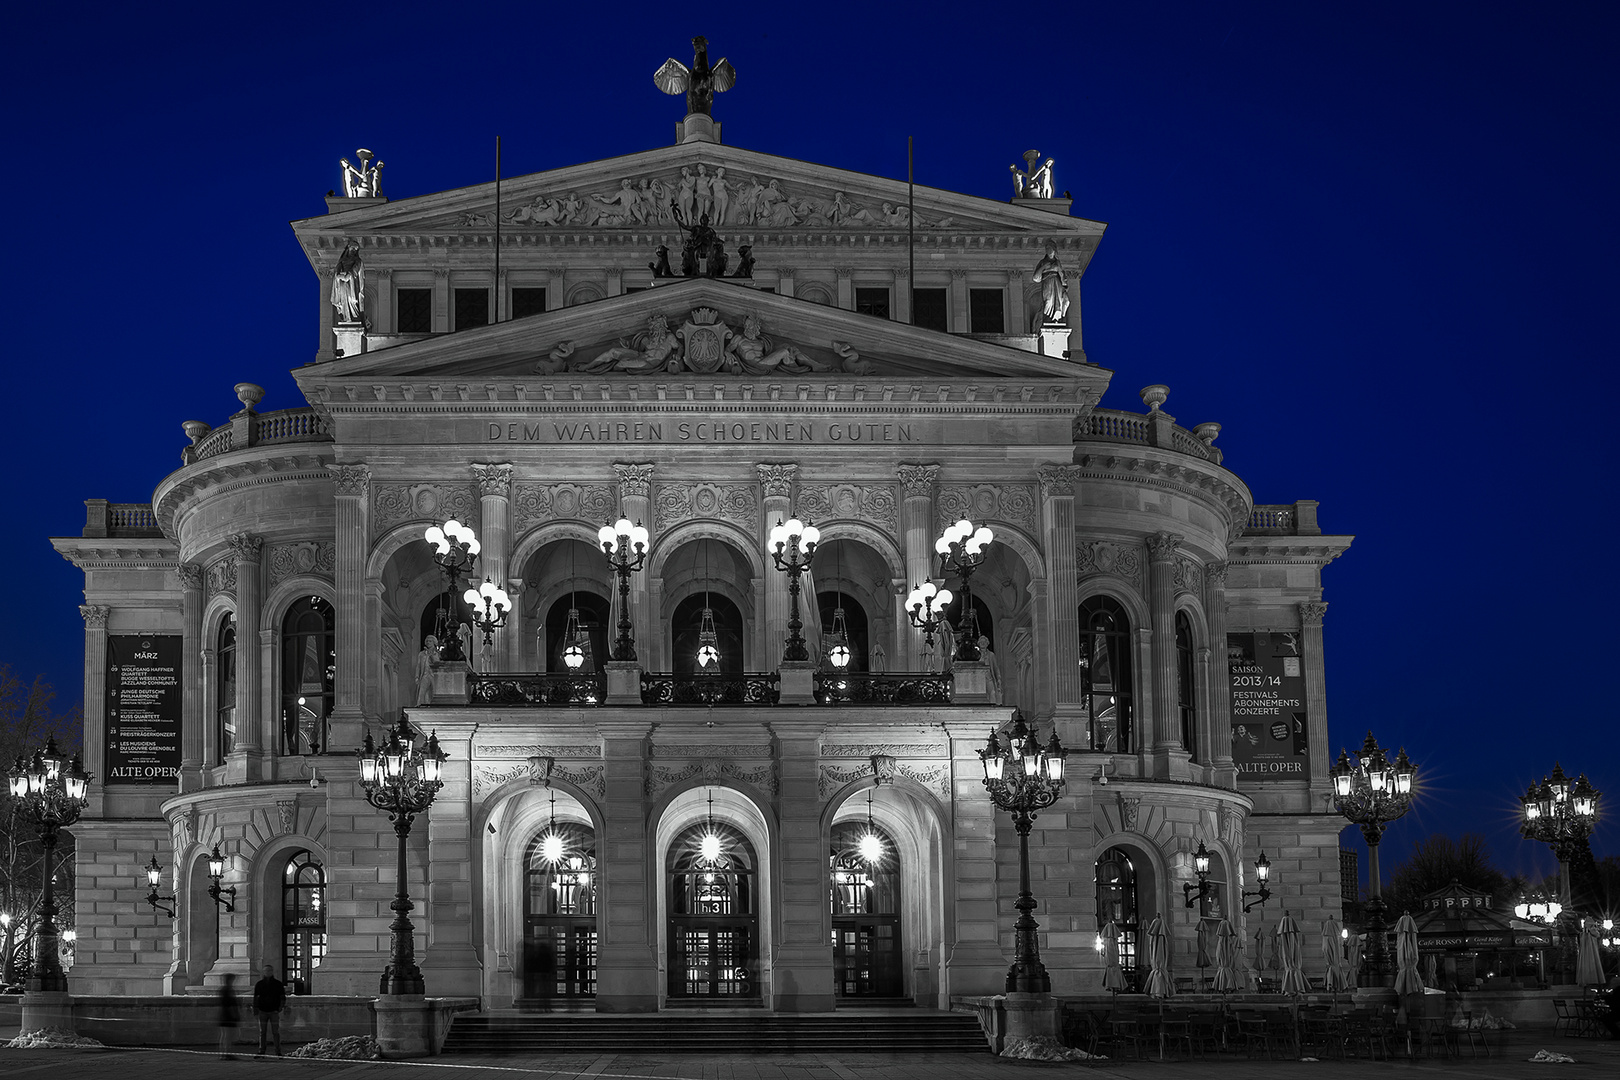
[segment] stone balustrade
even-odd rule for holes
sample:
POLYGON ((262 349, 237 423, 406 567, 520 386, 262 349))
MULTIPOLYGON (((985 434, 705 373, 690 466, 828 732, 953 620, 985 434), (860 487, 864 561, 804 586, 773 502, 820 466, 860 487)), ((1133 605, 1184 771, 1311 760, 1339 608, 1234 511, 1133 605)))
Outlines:
POLYGON ((1313 500, 1303 500, 1292 504, 1254 506, 1244 530, 1244 535, 1314 536, 1322 534, 1317 519, 1318 502, 1313 500))
POLYGON ((81 536, 102 538, 157 538, 163 535, 150 504, 115 504, 103 499, 86 500, 86 523, 81 536))
POLYGON ((236 450, 268 443, 332 442, 330 422, 309 408, 296 408, 261 414, 247 410, 234 416, 226 425, 210 430, 204 424, 193 422, 187 424, 187 432, 193 439, 193 444, 183 450, 183 461, 187 465, 236 450))
POLYGON ((1077 421, 1073 437, 1076 442, 1116 442, 1158 447, 1218 464, 1222 462, 1223 453, 1212 445, 1220 425, 1201 424, 1196 431, 1190 431, 1174 424, 1165 413, 1155 411, 1144 415, 1115 410, 1095 409, 1089 415, 1077 421))

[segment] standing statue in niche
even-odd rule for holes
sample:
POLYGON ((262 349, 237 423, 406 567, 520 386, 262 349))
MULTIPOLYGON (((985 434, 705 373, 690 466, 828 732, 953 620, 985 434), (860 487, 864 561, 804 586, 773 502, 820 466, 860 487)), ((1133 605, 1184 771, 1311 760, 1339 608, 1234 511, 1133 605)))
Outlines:
POLYGON ((888 670, 887 657, 887 652, 881 641, 873 642, 869 654, 869 663, 871 671, 876 674, 886 674, 888 670))
POLYGON ((343 177, 345 196, 351 198, 363 198, 380 197, 380 170, 385 164, 378 160, 374 166, 369 164, 374 156, 372 151, 363 148, 356 151, 361 166, 356 168, 349 163, 347 159, 340 159, 340 164, 343 170, 343 177))
POLYGON ((1050 157, 1043 164, 1037 165, 1040 156, 1037 150, 1029 150, 1023 154, 1028 172, 1020 171, 1017 165, 1009 166, 1013 176, 1015 198, 1034 198, 1049 199, 1054 197, 1054 191, 1052 171, 1054 162, 1050 157))
POLYGON ((431 703, 432 687, 432 676, 431 665, 438 657, 438 640, 432 635, 424 637, 423 646, 414 661, 413 674, 416 688, 414 701, 418 705, 425 705, 431 703))
POLYGON ((999 664, 995 655, 991 650, 989 637, 982 635, 977 639, 982 659, 987 669, 987 687, 991 704, 1003 704, 1003 687, 999 664))
POLYGON ((1045 253, 1034 269, 1033 280, 1040 285, 1042 308, 1042 322, 1046 324, 1065 323, 1069 302, 1066 284, 1066 274, 1058 258, 1056 245, 1052 240, 1045 243, 1045 253))
POLYGON ((723 58, 711 68, 708 61, 706 37, 693 37, 694 59, 691 69, 672 57, 654 73, 655 84, 663 92, 670 95, 686 94, 688 114, 712 115, 713 93, 728 91, 736 82, 736 72, 728 60, 723 58))
POLYGON ((336 315, 336 321, 341 324, 357 324, 363 322, 363 262, 357 241, 351 238, 347 240, 334 272, 330 300, 336 315))
POLYGON ((462 657, 470 661, 474 657, 473 634, 471 626, 465 621, 457 624, 456 633, 457 639, 461 649, 462 657))

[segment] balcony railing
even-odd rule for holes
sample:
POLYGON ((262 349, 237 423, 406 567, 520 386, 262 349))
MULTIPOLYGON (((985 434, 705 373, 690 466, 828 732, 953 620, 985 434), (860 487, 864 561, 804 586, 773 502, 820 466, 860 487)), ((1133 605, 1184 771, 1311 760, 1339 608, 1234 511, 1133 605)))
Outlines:
POLYGON ((470 704, 491 706, 564 707, 593 706, 603 704, 607 695, 605 674, 545 673, 517 673, 513 674, 473 674, 469 676, 470 704))
POLYGON ((1176 425, 1163 413, 1136 414, 1114 410, 1095 409, 1077 424, 1073 436, 1076 442, 1103 442, 1128 443, 1162 448, 1218 464, 1222 461, 1222 453, 1212 445, 1220 425, 1200 425, 1196 431, 1189 431, 1176 425))
POLYGON ((210 431, 205 425, 198 425, 195 443, 183 450, 183 462, 189 464, 236 450, 268 443, 329 442, 333 439, 330 422, 309 408, 297 408, 261 414, 248 412, 239 413, 225 424, 210 431))
POLYGON ((641 673, 641 696, 643 704, 671 706, 727 706, 772 705, 777 704, 780 694, 779 673, 774 672, 730 674, 697 674, 641 673))
POLYGON ((954 681, 949 674, 921 672, 913 673, 826 672, 815 672, 815 697, 818 704, 855 704, 914 705, 951 704, 954 681))

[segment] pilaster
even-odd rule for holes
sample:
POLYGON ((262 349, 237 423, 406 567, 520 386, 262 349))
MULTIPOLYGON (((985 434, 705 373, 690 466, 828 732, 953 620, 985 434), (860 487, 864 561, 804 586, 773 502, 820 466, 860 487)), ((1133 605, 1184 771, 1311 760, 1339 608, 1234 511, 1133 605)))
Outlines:
MULTIPOLYGON (((84 744, 83 760, 85 769, 95 778, 104 778, 106 774, 106 709, 107 625, 111 609, 105 606, 81 605, 79 609, 85 625, 84 714, 83 720, 84 744)), ((105 795, 105 783, 90 783, 89 788, 89 802, 85 817, 102 817, 105 795)))
POLYGON ((1147 543, 1149 552, 1148 581, 1151 639, 1150 668, 1154 702, 1151 744, 1154 756, 1154 776, 1169 778, 1169 753, 1181 748, 1176 708, 1177 694, 1174 618, 1174 577, 1176 548, 1183 538, 1165 531, 1149 536, 1147 543))
MULTIPOLYGON (((902 607, 910 589, 934 577, 933 522, 935 493, 940 465, 931 464, 901 464, 896 469, 902 488, 900 519, 907 583, 901 598, 902 607)), ((910 626, 908 614, 901 626, 910 628, 901 634, 904 645, 903 655, 895 657, 891 667, 898 671, 918 671, 922 669, 925 644, 922 631, 910 626)))
MULTIPOLYGON (((1076 567, 1075 489, 1080 473, 1075 465, 1047 464, 1037 469, 1042 499, 1042 523, 1044 554, 1046 559, 1045 612, 1036 612, 1036 664, 1051 675, 1041 680, 1045 687, 1037 708, 1053 716, 1064 746, 1085 746, 1084 703, 1079 661, 1078 583, 1076 567)), ((1031 582, 1032 596, 1036 583, 1031 582)))
POLYGON ((457 730, 439 733, 440 745, 448 756, 443 771, 444 786, 435 798, 429 813, 418 818, 414 827, 427 832, 427 906, 418 908, 422 915, 418 925, 427 926, 427 915, 431 912, 431 932, 421 964, 433 996, 479 996, 482 991, 482 968, 473 934, 475 924, 473 894, 475 848, 471 828, 471 742, 475 725, 457 725, 457 730))
POLYGON ((181 665, 182 711, 181 767, 178 788, 183 794, 202 788, 202 770, 204 766, 204 733, 207 725, 203 697, 204 683, 201 672, 203 604, 203 576, 201 568, 191 563, 181 563, 178 569, 182 590, 182 660, 181 665))
MULTIPOLYGON (((509 555, 512 530, 510 500, 512 468, 510 463, 471 464, 480 492, 480 519, 482 530, 480 564, 483 578, 497 585, 506 581, 509 575, 509 555)), ((508 670, 505 660, 511 628, 495 630, 489 664, 493 670, 508 670)), ((468 658, 478 670, 482 670, 482 640, 475 642, 475 655, 468 658)), ((468 585, 475 588, 482 582, 472 581, 468 585)))
POLYGON ((1001 947, 1002 914, 997 899, 996 831, 993 804, 982 787, 982 766, 977 752, 983 747, 987 731, 959 723, 946 726, 953 761, 951 805, 954 865, 946 887, 952 890, 955 911, 954 926, 947 917, 945 929, 945 986, 941 988, 942 1004, 954 996, 988 996, 1004 992, 1009 959, 1001 947))
POLYGON ((770 530, 778 523, 793 517, 791 502, 798 466, 790 463, 774 464, 761 463, 756 465, 762 492, 762 515, 758 542, 766 553, 764 654, 759 659, 760 670, 776 669, 782 660, 786 641, 789 605, 789 595, 787 575, 776 570, 772 562, 767 543, 770 530))
MULTIPOLYGON (((369 545, 368 516, 371 471, 366 464, 328 465, 335 483, 335 555, 334 582, 337 601, 335 635, 336 665, 333 712, 328 722, 327 751, 336 746, 346 750, 360 744, 364 722, 366 670, 373 655, 380 656, 380 648, 367 650, 368 606, 365 602, 365 561, 369 545)), ((374 711, 381 705, 373 702, 374 711)))
POLYGON ((1309 779, 1313 789, 1327 790, 1330 748, 1327 721, 1323 621, 1328 605, 1321 601, 1306 601, 1298 604, 1302 632, 1308 736, 1309 779))
POLYGON ((819 793, 820 723, 777 722, 770 725, 779 742, 780 783, 780 828, 779 929, 773 965, 772 1006, 778 1012, 830 1012, 835 1008, 826 850, 821 835, 821 806, 819 793))
MULTIPOLYGON (((620 497, 621 513, 630 520, 650 527, 652 520, 650 493, 654 465, 650 463, 633 464, 615 463, 614 468, 620 497)), ((650 617, 651 609, 649 590, 651 567, 645 567, 642 571, 631 575, 630 582, 631 615, 638 656, 643 668, 649 667, 650 657, 645 650, 651 646, 654 635, 650 617)))
POLYGON ((599 948, 596 1005, 597 1012, 644 1012, 657 1010, 660 995, 655 980, 659 967, 653 930, 656 907, 651 889, 658 887, 657 880, 649 880, 651 856, 644 788, 644 741, 650 729, 647 724, 623 724, 602 728, 603 765, 606 793, 602 805, 605 824, 605 859, 602 864, 604 888, 599 911, 603 931, 599 948))
POLYGON ((246 533, 230 536, 228 541, 236 566, 237 683, 235 711, 238 740, 227 760, 227 781, 232 782, 255 781, 265 776, 264 762, 261 649, 257 648, 261 618, 261 574, 262 538, 246 533))
POLYGON ((1227 604, 1226 583, 1228 563, 1224 561, 1208 563, 1205 569, 1206 597, 1211 649, 1208 706, 1210 729, 1208 735, 1209 761, 1214 772, 1214 783, 1226 787, 1236 787, 1236 773, 1233 765, 1231 744, 1230 679, 1227 648, 1227 604))
MULTIPOLYGON (((527 635, 522 596, 527 582, 521 577, 508 577, 506 584, 506 589, 514 605, 508 617, 506 671, 525 671, 523 649, 527 635)), ((545 669, 545 658, 542 653, 537 659, 537 670, 545 669)))

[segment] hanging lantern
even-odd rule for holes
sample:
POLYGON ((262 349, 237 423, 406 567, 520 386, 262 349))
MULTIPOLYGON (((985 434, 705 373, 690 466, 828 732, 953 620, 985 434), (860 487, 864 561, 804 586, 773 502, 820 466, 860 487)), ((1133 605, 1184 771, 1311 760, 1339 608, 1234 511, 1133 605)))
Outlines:
POLYGON ((696 658, 700 669, 708 670, 712 663, 717 668, 720 655, 718 648, 718 638, 711 608, 705 606, 702 611, 696 658))
POLYGON ((850 662, 851 653, 844 609, 839 605, 834 611, 830 637, 831 645, 828 651, 828 659, 834 667, 841 670, 846 668, 850 662))
POLYGON ((578 609, 571 607, 568 614, 563 639, 566 644, 562 655, 565 666, 576 671, 583 667, 589 654, 590 645, 588 637, 580 630, 578 609))

